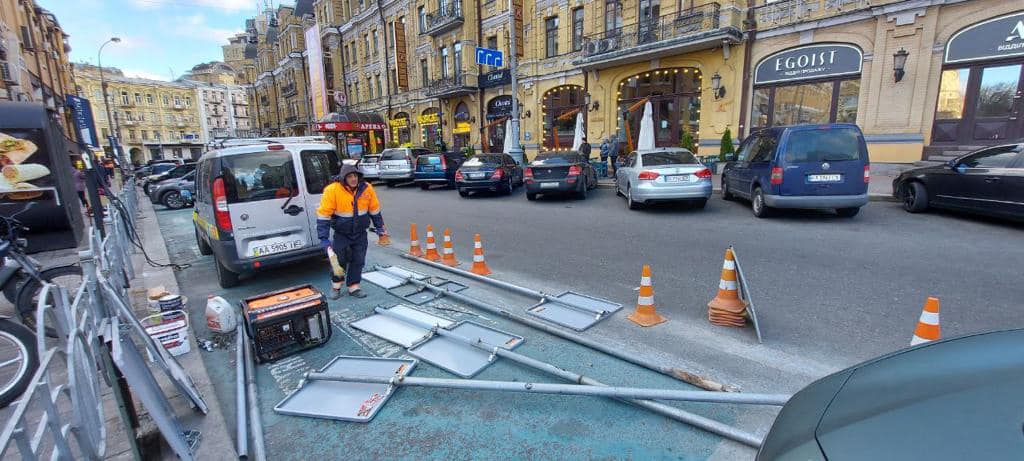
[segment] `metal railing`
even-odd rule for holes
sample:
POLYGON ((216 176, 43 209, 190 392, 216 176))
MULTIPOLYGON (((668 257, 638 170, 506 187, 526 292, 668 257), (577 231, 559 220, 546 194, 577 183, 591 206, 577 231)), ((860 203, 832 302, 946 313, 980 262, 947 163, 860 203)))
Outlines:
POLYGON ((297 88, 294 83, 290 83, 281 87, 281 93, 283 97, 288 97, 297 94, 297 88))
MULTIPOLYGON (((139 242, 132 223, 139 209, 134 182, 129 178, 119 194, 113 198, 104 221, 107 233, 104 239, 97 229, 90 229, 89 248, 79 253, 84 280, 72 297, 65 287, 45 283, 40 294, 36 314, 36 346, 40 360, 39 367, 0 431, 0 459, 16 455, 25 460, 48 459, 103 459, 109 455, 104 400, 105 389, 110 389, 117 401, 122 422, 131 425, 127 408, 132 407, 132 396, 124 394, 119 386, 123 378, 144 405, 172 449, 180 458, 190 460, 197 440, 196 433, 182 429, 154 377, 135 344, 140 341, 156 364, 200 412, 208 410, 191 380, 173 357, 146 334, 131 308, 128 287, 136 272, 132 263, 133 242, 139 242), (56 331, 56 339, 46 339, 47 327, 56 331)), ((141 457, 135 439, 129 436, 135 459, 141 457)))
POLYGON ((441 96, 451 96, 473 92, 477 89, 475 85, 469 84, 468 74, 464 71, 460 71, 449 77, 433 80, 427 85, 426 94, 428 97, 441 96))
POLYGON ((756 6, 754 11, 754 15, 758 30, 764 30, 809 21, 821 19, 870 8, 873 3, 868 0, 784 0, 756 6))
POLYGON ((446 32, 463 24, 464 18, 460 1, 444 4, 441 9, 427 14, 427 23, 426 34, 433 35, 446 32))
POLYGON ((721 7, 718 3, 712 2, 682 11, 674 16, 665 16, 655 20, 638 22, 615 29, 588 35, 583 37, 582 56, 587 57, 596 56, 643 45, 654 44, 658 42, 712 31, 720 28, 721 7))

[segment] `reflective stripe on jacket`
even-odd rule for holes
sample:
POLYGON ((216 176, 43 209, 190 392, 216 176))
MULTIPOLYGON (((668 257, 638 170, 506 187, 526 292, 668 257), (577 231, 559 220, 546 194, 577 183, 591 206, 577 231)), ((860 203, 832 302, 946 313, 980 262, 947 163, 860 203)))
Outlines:
POLYGON ((333 182, 324 188, 320 204, 317 210, 318 226, 318 236, 320 240, 329 240, 329 229, 333 228, 337 232, 351 234, 366 232, 372 220, 377 227, 382 228, 381 207, 373 186, 361 180, 355 190, 351 190, 338 182, 333 182))

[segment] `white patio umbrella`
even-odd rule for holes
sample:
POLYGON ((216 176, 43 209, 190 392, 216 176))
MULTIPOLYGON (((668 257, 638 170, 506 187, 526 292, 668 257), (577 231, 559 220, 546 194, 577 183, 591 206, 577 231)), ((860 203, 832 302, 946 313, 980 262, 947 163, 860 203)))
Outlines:
POLYGON ((655 148, 655 139, 652 104, 649 100, 645 104, 640 126, 639 138, 637 144, 637 150, 651 149, 655 148))
POLYGON ((511 119, 506 121, 504 136, 504 141, 503 148, 502 152, 508 154, 513 147, 513 143, 511 125, 511 119))
POLYGON ((585 135, 584 130, 584 123, 582 111, 577 114, 573 143, 572 146, 572 150, 578 151, 583 143, 585 135))

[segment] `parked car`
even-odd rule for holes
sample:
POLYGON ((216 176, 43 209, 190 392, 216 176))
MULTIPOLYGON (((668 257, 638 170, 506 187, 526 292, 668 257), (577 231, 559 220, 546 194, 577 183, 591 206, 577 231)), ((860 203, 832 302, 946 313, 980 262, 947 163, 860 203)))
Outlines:
POLYGON ((426 190, 433 184, 444 184, 450 188, 454 188, 456 183, 455 173, 465 160, 465 155, 460 152, 446 152, 444 153, 438 153, 422 154, 417 157, 415 170, 413 175, 415 184, 419 185, 421 189, 426 190))
POLYGON ((177 164, 170 162, 166 162, 164 163, 157 163, 139 168, 135 173, 137 179, 144 181, 150 176, 164 173, 177 167, 177 164))
POLYGON ((622 166, 616 171, 615 180, 616 192, 625 197, 628 209, 636 209, 647 203, 666 201, 690 201, 700 208, 704 207, 712 192, 712 172, 697 160, 689 150, 682 148, 659 148, 657 149, 633 152, 627 156, 622 166))
POLYGON ((898 459, 909 460, 1020 459, 1024 449, 1021 411, 1024 403, 1024 328, 976 334, 929 343, 892 353, 843 370, 812 383, 791 397, 779 413, 758 452, 756 460, 867 460, 898 459))
POLYGON ((551 194, 573 194, 579 199, 585 199, 589 190, 597 187, 597 180, 596 171, 585 156, 577 151, 542 152, 524 170, 524 175, 528 200, 535 200, 538 194, 546 195, 551 194))
POLYGON ((967 154, 942 165, 912 169, 902 172, 893 182, 893 195, 902 202, 905 209, 912 213, 922 212, 931 207, 959 210, 1024 221, 1024 148, 1024 142, 986 148, 967 154))
POLYGON ((196 167, 196 163, 186 163, 178 166, 174 166, 170 164, 166 164, 161 163, 153 166, 154 173, 144 179, 142 185, 144 193, 149 195, 151 186, 156 183, 169 179, 173 179, 180 178, 193 171, 196 167), (158 168, 166 165, 173 166, 168 169, 158 168))
POLYGON ((194 170, 180 178, 167 179, 155 184, 151 185, 150 200, 155 203, 159 203, 170 209, 179 209, 191 205, 195 190, 195 180, 196 172, 194 170))
POLYGON ((455 183, 461 197, 468 197, 472 191, 498 191, 507 195, 511 194, 514 187, 524 185, 524 174, 523 169, 509 154, 480 154, 469 159, 460 166, 455 174, 455 183))
POLYGON ((232 146, 210 151, 199 160, 196 181, 194 227, 200 254, 214 256, 218 281, 224 289, 238 284, 240 275, 323 255, 316 234, 317 209, 323 190, 340 171, 340 162, 332 144, 312 138, 287 138, 278 140, 263 138, 249 141, 241 140, 233 141, 232 146))
POLYGON ((384 150, 381 154, 379 165, 379 177, 386 183, 388 187, 392 187, 400 183, 412 181, 417 157, 421 155, 432 153, 429 150, 420 148, 390 148, 384 150))
POLYGON ((728 201, 737 196, 750 200, 753 214, 759 218, 768 217, 775 208, 820 209, 834 209, 839 216, 850 217, 857 215, 861 207, 867 204, 870 167, 866 144, 859 128, 852 124, 825 124, 821 125, 803 125, 767 128, 751 134, 739 147, 736 161, 727 163, 722 174, 722 197, 728 201))
POLYGON ((379 179, 380 175, 380 155, 364 155, 359 161, 357 165, 363 173, 365 179, 368 181, 379 179))

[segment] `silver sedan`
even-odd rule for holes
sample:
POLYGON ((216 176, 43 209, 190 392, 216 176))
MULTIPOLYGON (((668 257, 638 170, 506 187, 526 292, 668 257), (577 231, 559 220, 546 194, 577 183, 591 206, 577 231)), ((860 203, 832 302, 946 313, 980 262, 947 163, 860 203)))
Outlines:
POLYGON ((702 209, 712 194, 712 172, 697 160, 689 150, 682 148, 658 148, 633 152, 626 157, 622 165, 616 172, 616 190, 618 194, 624 196, 630 209, 636 209, 647 203, 666 201, 690 201, 702 209))

